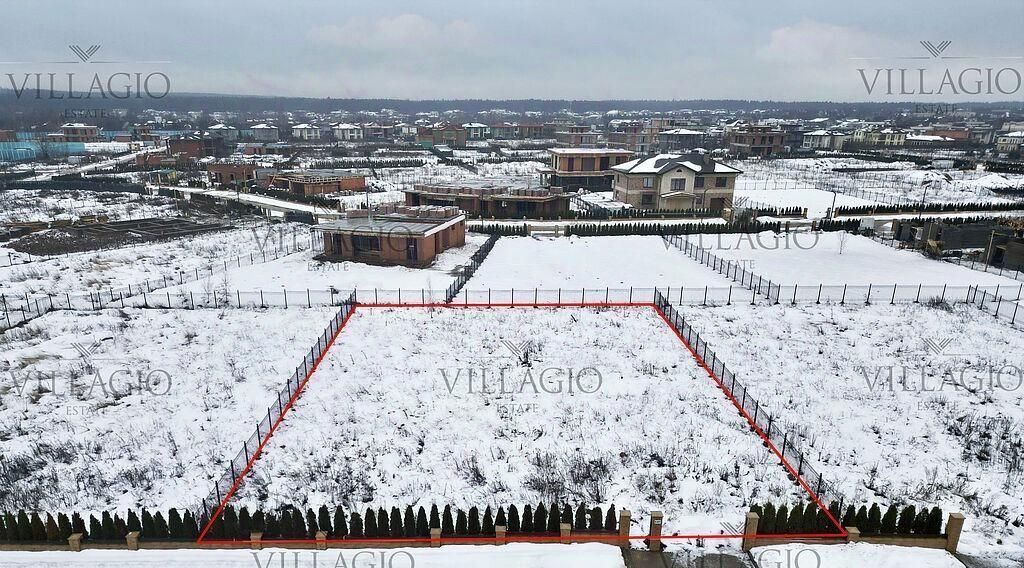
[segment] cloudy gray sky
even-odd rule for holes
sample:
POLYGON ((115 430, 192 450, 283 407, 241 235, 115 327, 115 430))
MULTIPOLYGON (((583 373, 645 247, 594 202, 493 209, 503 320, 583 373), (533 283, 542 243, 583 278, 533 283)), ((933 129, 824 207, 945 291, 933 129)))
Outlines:
MULTIPOLYGON (((868 82, 875 78, 875 68, 927 66, 929 83, 937 85, 945 67, 1012 67, 1024 74, 1024 41, 1024 3, 1017 0, 960 2, 903 0, 818 1, 660 0, 390 0, 362 1, 338 0, 223 0, 158 2, 146 0, 1 0, 0 61, 41 62, 74 58, 67 45, 102 45, 96 59, 171 62, 137 69, 158 69, 172 77, 174 91, 324 97, 662 99, 725 98, 792 100, 899 100, 878 83, 870 95, 857 68, 866 68, 868 82), (943 60, 932 57, 919 42, 951 41, 943 56, 970 56, 971 60, 943 60)), ((1024 88, 1013 95, 955 96, 948 87, 941 96, 903 98, 940 100, 1021 100, 1024 88)), ((0 73, 63 72, 61 67, 5 64, 0 73)), ((1004 82, 1017 80, 1004 73, 1004 82)))

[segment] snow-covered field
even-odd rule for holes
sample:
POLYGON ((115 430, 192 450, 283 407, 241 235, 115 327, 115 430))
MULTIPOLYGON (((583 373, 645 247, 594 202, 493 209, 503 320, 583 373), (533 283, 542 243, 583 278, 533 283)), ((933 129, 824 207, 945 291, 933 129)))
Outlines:
POLYGON ((918 252, 895 249, 866 237, 858 236, 843 232, 802 232, 780 233, 764 232, 757 234, 720 234, 692 235, 688 237, 691 242, 707 249, 723 259, 743 262, 746 269, 782 285, 868 285, 917 284, 963 286, 972 285, 1001 286, 1008 290, 1017 290, 1021 283, 1012 279, 928 258, 918 252))
POLYGON ((751 551, 757 568, 803 567, 842 568, 963 568, 963 564, 953 556, 942 550, 866 544, 868 543, 852 543, 841 545, 819 545, 797 544, 774 545, 756 548, 751 551))
POLYGON ((783 208, 800 207, 808 209, 808 218, 822 218, 826 216, 828 209, 832 207, 834 198, 836 207, 848 206, 855 207, 875 204, 876 202, 839 193, 835 194, 831 192, 808 188, 810 189, 789 189, 769 190, 760 189, 744 190, 736 189, 735 198, 745 198, 757 205, 766 205, 783 208))
POLYGON ((321 262, 313 260, 313 252, 309 251, 294 254, 265 263, 228 270, 226 284, 222 274, 206 278, 180 287, 186 290, 201 292, 212 286, 244 291, 323 290, 333 288, 340 290, 358 289, 363 290, 379 289, 384 290, 445 290, 452 282, 457 268, 468 263, 471 256, 487 239, 486 235, 475 233, 467 233, 465 246, 450 249, 439 255, 432 265, 422 269, 397 266, 379 266, 356 262, 321 262))
POLYGON ((499 240, 482 266, 466 285, 468 290, 553 289, 642 288, 665 287, 727 287, 734 284, 731 280, 694 261, 674 248, 668 248, 658 236, 616 236, 612 237, 576 237, 560 238, 538 237, 504 237, 499 240))
POLYGON ((77 220, 85 216, 100 215, 107 216, 109 220, 134 219, 169 215, 176 209, 174 199, 152 196, 110 192, 76 191, 46 192, 35 190, 0 190, 0 223, 70 220, 77 220))
POLYGON ((81 552, 5 552, 0 555, 0 568, 37 568, 44 567, 79 568, 239 568, 321 567, 356 568, 474 568, 482 566, 496 568, 625 568, 620 549, 615 546, 591 543, 570 545, 513 543, 501 546, 446 546, 442 548, 400 548, 383 550, 337 549, 322 551, 299 551, 267 548, 261 551, 233 550, 144 550, 140 551, 88 550, 81 552))
POLYGON ((0 510, 98 511, 143 506, 160 509, 190 507, 204 497, 223 470, 309 348, 334 314, 332 309, 208 310, 126 310, 91 312, 55 312, 1 335, 3 384, 0 388, 0 497, 0 510))
POLYGON ((745 172, 736 181, 737 194, 753 191, 776 191, 813 189, 826 190, 839 188, 848 192, 866 192, 859 196, 870 200, 872 195, 908 202, 1001 202, 1009 199, 993 190, 1024 187, 1024 174, 999 174, 981 171, 939 170, 924 170, 909 162, 884 163, 844 158, 802 158, 793 159, 739 161, 732 164, 745 172), (834 168, 884 168, 884 171, 838 172, 834 168))
POLYGON ((536 169, 544 165, 540 162, 528 161, 491 164, 483 163, 475 165, 477 172, 457 166, 435 163, 429 163, 423 166, 414 168, 384 168, 377 170, 376 187, 392 190, 399 190, 410 187, 414 184, 457 184, 469 187, 513 187, 518 188, 539 187, 540 179, 536 169))
POLYGON ((1003 548, 1024 554, 1024 467, 1021 460, 1024 425, 1022 370, 1024 366, 1024 337, 987 313, 966 305, 932 307, 924 304, 864 306, 761 306, 737 305, 712 308, 684 307, 680 309, 757 399, 783 421, 790 432, 802 434, 801 445, 816 468, 847 497, 847 503, 890 502, 942 507, 945 512, 962 512, 968 517, 964 540, 969 548, 989 550, 1003 548))
POLYGON ((269 254, 281 247, 309 247, 308 226, 296 224, 280 224, 272 226, 257 226, 197 235, 180 239, 136 245, 116 249, 77 253, 54 257, 40 262, 0 267, 0 292, 10 298, 14 297, 74 294, 140 284, 148 280, 156 281, 175 276, 181 271, 192 271, 213 265, 222 266, 224 262, 234 262, 238 256, 253 255, 254 260, 259 261, 264 251, 269 254))
POLYGON ((462 506, 547 502, 626 503, 636 516, 658 508, 666 513, 666 531, 716 532, 721 521, 737 522, 751 499, 799 499, 799 491, 670 329, 652 309, 517 308, 481 309, 365 308, 357 311, 331 348, 281 429, 271 440, 251 479, 241 488, 238 503, 256 506, 378 503, 387 506, 447 504, 462 506))

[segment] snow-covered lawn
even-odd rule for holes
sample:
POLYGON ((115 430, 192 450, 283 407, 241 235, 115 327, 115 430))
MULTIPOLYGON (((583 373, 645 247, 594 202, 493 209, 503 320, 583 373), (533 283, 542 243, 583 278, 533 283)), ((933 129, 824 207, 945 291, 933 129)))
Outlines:
POLYGON ((260 261, 264 251, 269 254, 281 247, 309 247, 308 226, 296 224, 280 224, 272 226, 260 226, 222 231, 167 241, 149 243, 115 249, 77 253, 55 257, 45 261, 0 267, 0 292, 9 299, 27 294, 31 297, 52 294, 59 296, 139 284, 148 280, 156 281, 177 276, 180 270, 187 272, 215 265, 222 268, 225 262, 235 262, 236 257, 252 255, 255 261, 260 261))
POLYGON ((193 506, 211 490, 213 477, 221 475, 228 459, 232 459, 289 376, 334 314, 334 309, 207 310, 126 310, 91 312, 54 312, 0 336, 0 368, 3 378, 0 395, 0 509, 57 510, 86 512, 144 506, 163 510, 193 506))
POLYGON ((757 568, 801 567, 844 568, 963 568, 963 564, 953 556, 942 550, 856 543, 837 545, 780 544, 756 548, 751 551, 757 568))
POLYGON ((992 548, 998 539, 1024 553, 1024 468, 1020 459, 1024 428, 1022 372, 1024 365, 1024 336, 973 306, 933 307, 923 304, 862 306, 761 306, 737 305, 712 308, 681 307, 682 311, 757 400, 782 420, 789 432, 802 434, 801 445, 816 468, 847 497, 847 503, 891 502, 942 507, 945 512, 963 512, 968 518, 964 540, 992 548))
MULTIPOLYGON (((289 255, 280 259, 261 264, 232 269, 228 272, 226 286, 227 290, 256 291, 282 291, 327 290, 333 287, 338 290, 398 290, 446 290, 453 280, 457 268, 468 263, 472 255, 487 239, 487 235, 467 233, 465 246, 450 249, 439 255, 432 265, 423 269, 397 266, 379 266, 356 262, 321 262, 313 260, 314 253, 310 251, 289 255)), ((195 292, 201 292, 211 287, 218 288, 225 287, 225 281, 222 274, 218 273, 212 277, 186 284, 180 288, 195 292)))
POLYGON ((238 496, 238 505, 272 507, 287 504, 318 507, 322 504, 412 506, 450 503, 461 507, 562 501, 627 507, 642 518, 655 509, 665 511, 667 532, 718 533, 720 522, 741 519, 750 500, 800 499, 799 490, 785 478, 784 471, 661 318, 650 308, 515 308, 485 309, 366 308, 357 311, 328 353, 238 496))
POLYGON ((462 167, 437 163, 430 163, 414 168, 382 168, 377 170, 378 187, 396 190, 408 188, 415 184, 458 184, 470 187, 479 187, 483 186, 502 187, 506 186, 520 188, 540 186, 540 178, 536 168, 544 166, 541 162, 528 161, 491 164, 485 163, 476 164, 477 173, 462 167))
POLYGON ((468 290, 548 289, 578 289, 680 287, 697 288, 710 287, 727 287, 735 283, 691 259, 674 248, 667 248, 663 240, 656 236, 615 236, 611 237, 505 237, 500 239, 483 264, 466 286, 468 290))
POLYGON ((822 218, 826 216, 828 208, 832 207, 834 198, 836 207, 849 206, 853 207, 876 204, 876 202, 839 193, 835 194, 831 192, 814 189, 741 190, 737 189, 735 193, 735 198, 746 198, 755 204, 762 204, 782 208, 797 207, 808 208, 808 218, 822 218))
POLYGON ((494 568, 625 568, 620 549, 615 546, 591 543, 570 545, 513 543, 501 546, 445 546, 441 548, 399 548, 382 550, 336 549, 315 552, 277 549, 265 549, 261 551, 235 550, 145 550, 137 551, 87 550, 80 552, 4 552, 0 558, 0 568, 39 568, 43 566, 67 568, 242 568, 279 568, 283 565, 295 568, 345 567, 349 568, 470 568, 484 566, 494 568))
POLYGON ((723 259, 743 262, 746 269, 782 285, 890 285, 894 284, 966 286, 970 285, 1001 286, 1008 290, 1017 290, 1021 283, 1009 278, 979 271, 928 258, 917 252, 895 249, 866 237, 858 236, 843 232, 802 232, 780 233, 764 232, 757 234, 709 234, 688 236, 689 241, 704 247, 723 259))

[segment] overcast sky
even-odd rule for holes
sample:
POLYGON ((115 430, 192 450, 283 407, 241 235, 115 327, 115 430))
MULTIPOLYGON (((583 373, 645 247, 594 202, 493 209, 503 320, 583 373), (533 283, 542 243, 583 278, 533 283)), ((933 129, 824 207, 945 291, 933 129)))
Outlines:
MULTIPOLYGON (((957 2, 902 0, 817 1, 559 0, 390 0, 360 1, 246 0, 165 1, 133 0, 1 0, 0 61, 34 63, 1 66, 0 73, 67 72, 69 66, 35 63, 75 59, 67 45, 102 45, 93 59, 171 62, 106 66, 106 71, 162 71, 172 78, 173 91, 322 97, 660 99, 725 98, 791 100, 899 100, 877 88, 869 95, 857 68, 868 68, 866 80, 873 80, 875 67, 927 67, 937 83, 944 67, 1013 67, 1024 75, 1024 45, 1024 3, 1019 0, 957 2), (936 60, 919 42, 952 42, 943 55, 974 57, 970 60, 936 60), (915 56, 930 58, 919 60, 894 59, 915 56)), ((1011 96, 1000 95, 905 97, 926 100, 1022 100, 1023 88, 1011 96)), ((99 64, 74 67, 75 73, 104 71, 99 64)), ((8 77, 0 76, 3 88, 10 88, 8 77)))

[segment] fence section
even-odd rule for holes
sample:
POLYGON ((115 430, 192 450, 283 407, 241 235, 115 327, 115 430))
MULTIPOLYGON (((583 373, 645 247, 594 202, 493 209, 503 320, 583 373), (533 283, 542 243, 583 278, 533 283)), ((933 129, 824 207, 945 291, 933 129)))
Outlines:
MULTIPOLYGON (((1011 325, 1017 325, 1018 311, 1024 312, 1024 310, 1019 310, 1020 306, 1021 292, 1024 291, 1024 284, 1017 291, 1016 298, 1010 299, 999 294, 998 290, 994 292, 990 292, 977 286, 970 287, 968 294, 967 302, 977 306, 981 309, 989 311, 997 318, 1008 320, 1011 325)), ((1024 313, 1021 313, 1022 323, 1024 323, 1024 313)))
POLYGON ((832 484, 826 482, 822 477, 811 465, 797 446, 796 436, 791 436, 782 429, 776 416, 762 406, 717 356, 707 343, 699 334, 672 306, 668 299, 658 291, 655 291, 655 304, 662 312, 670 324, 686 342, 698 358, 713 374, 723 390, 745 414, 748 418, 778 450, 797 477, 794 481, 807 483, 805 488, 823 499, 823 505, 827 508, 828 502, 841 499, 832 484))
POLYGON ((298 397, 316 366, 336 337, 355 308, 355 294, 350 294, 323 333, 305 356, 302 362, 294 371, 269 407, 265 416, 257 423, 255 431, 243 443, 242 449, 238 453, 229 463, 223 475, 215 481, 215 485, 209 496, 203 499, 196 514, 207 521, 200 539, 206 534, 212 523, 219 515, 224 503, 233 493, 288 410, 298 397))
POLYGON ((464 266, 453 282, 447 289, 445 301, 450 303, 453 298, 457 296, 459 292, 478 269, 496 244, 497 240, 500 236, 492 234, 478 250, 473 253, 468 264, 464 266))
MULTIPOLYGON (((87 292, 26 295, 17 297, 0 295, 0 306, 4 310, 0 317, 0 331, 36 318, 55 310, 94 310, 109 307, 174 307, 185 308, 226 306, 234 303, 222 289, 219 300, 214 290, 212 300, 206 292, 198 295, 207 297, 196 302, 195 295, 184 291, 165 292, 166 298, 163 302, 154 296, 154 292, 212 277, 219 273, 226 273, 229 269, 265 263, 309 248, 296 241, 295 245, 279 244, 277 248, 224 260, 219 263, 178 272, 174 275, 151 279, 141 282, 104 290, 87 292)), ((319 305, 333 305, 332 301, 319 305)))
POLYGON ((698 262, 724 275, 759 295, 763 295, 771 301, 777 302, 779 298, 779 285, 742 267, 739 263, 722 259, 706 249, 695 244, 685 237, 678 235, 662 235, 663 240, 668 244, 682 251, 698 262))

